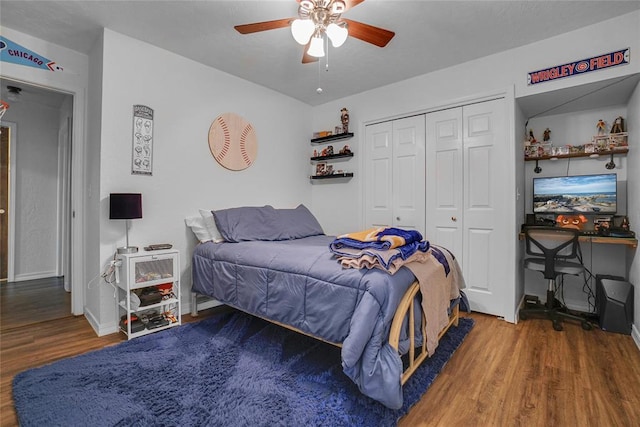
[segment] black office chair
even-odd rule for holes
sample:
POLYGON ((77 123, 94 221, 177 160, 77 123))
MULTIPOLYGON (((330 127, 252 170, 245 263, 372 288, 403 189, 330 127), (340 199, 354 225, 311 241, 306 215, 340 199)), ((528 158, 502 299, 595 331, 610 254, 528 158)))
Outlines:
POLYGON ((578 275, 586 271, 582 263, 566 261, 577 258, 579 251, 578 230, 557 227, 533 227, 525 229, 526 253, 532 257, 524 259, 524 268, 541 272, 548 281, 546 304, 541 304, 537 299, 533 302, 525 300, 525 307, 520 310, 519 315, 520 319, 525 320, 529 317, 540 315, 551 320, 556 331, 564 330, 560 319, 569 319, 581 322, 583 329, 588 330, 592 329, 591 324, 583 317, 569 313, 564 305, 555 298, 556 286, 556 277, 562 274, 578 275))

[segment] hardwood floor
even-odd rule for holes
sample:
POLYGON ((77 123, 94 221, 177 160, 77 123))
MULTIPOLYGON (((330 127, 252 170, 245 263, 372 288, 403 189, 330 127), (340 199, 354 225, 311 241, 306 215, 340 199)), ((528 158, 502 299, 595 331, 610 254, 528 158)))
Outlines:
POLYGON ((71 317, 71 294, 65 291, 62 277, 55 277, 19 282, 0 283, 0 331, 7 330, 66 317, 71 317))
MULTIPOLYGON (((600 330, 584 331, 580 326, 567 323, 563 332, 554 331, 549 321, 532 319, 513 325, 491 316, 471 313, 476 325, 423 397, 400 422, 401 427, 420 426, 637 426, 640 419, 640 352, 630 336, 604 332, 600 330)), ((60 359, 118 343, 125 339, 121 333, 98 338, 85 319, 79 316, 2 331, 0 346, 0 426, 16 426, 17 422, 11 398, 11 380, 18 372, 60 359)), ((221 308, 207 310, 195 319, 188 315, 182 317, 186 322, 217 314, 221 308)))

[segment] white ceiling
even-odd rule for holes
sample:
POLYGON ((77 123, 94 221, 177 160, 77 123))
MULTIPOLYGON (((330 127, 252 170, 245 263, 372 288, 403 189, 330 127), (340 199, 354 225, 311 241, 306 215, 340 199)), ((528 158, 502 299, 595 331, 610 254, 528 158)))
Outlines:
POLYGON ((350 37, 343 46, 329 51, 329 70, 325 71, 325 60, 310 64, 301 64, 302 47, 296 44, 287 28, 246 35, 241 35, 233 29, 235 25, 297 16, 296 0, 262 1, 181 0, 143 1, 12 1, 0 0, 0 25, 22 32, 83 53, 88 53, 104 27, 146 42, 290 96, 311 105, 316 105, 515 47, 521 46, 640 9, 640 1, 483 1, 449 1, 367 0, 345 13, 343 17, 392 30, 397 34, 385 48, 380 48, 350 37), (322 94, 315 93, 318 86, 323 88, 322 94))

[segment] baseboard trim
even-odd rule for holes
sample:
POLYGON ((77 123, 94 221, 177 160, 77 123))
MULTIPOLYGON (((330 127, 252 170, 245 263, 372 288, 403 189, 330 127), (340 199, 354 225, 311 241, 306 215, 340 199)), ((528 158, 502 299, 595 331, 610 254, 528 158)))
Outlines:
POLYGON ((635 323, 633 326, 632 324, 632 331, 631 335, 635 343, 638 348, 639 351, 640 349, 640 330, 636 327, 635 323))
POLYGON ((41 279, 46 279, 54 277, 58 277, 55 270, 50 271, 40 272, 20 274, 14 275, 14 280, 12 281, 18 282, 34 280, 41 279))
POLYGON ((113 323, 105 325, 101 325, 93 314, 85 308, 84 315, 87 320, 94 331, 98 336, 102 336, 111 334, 119 332, 117 325, 113 323))

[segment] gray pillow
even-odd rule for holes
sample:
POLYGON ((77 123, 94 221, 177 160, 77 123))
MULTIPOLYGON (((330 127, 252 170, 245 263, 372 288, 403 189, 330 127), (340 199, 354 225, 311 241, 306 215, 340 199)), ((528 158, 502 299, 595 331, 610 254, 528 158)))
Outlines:
POLYGON ((287 235, 289 239, 295 239, 324 234, 323 230, 314 215, 301 203, 296 209, 277 209, 276 211, 279 228, 287 235))
POLYGON ((275 209, 269 205, 261 207, 242 207, 213 211, 213 215, 220 234, 228 242, 235 242, 259 240, 264 241, 271 241, 295 239, 316 235, 324 234, 320 225, 316 219, 303 204, 294 209, 275 209))

